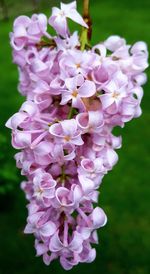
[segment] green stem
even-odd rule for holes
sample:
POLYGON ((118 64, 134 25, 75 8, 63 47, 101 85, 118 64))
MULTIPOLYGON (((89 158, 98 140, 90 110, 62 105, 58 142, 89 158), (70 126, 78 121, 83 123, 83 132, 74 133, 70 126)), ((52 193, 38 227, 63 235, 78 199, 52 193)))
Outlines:
POLYGON ((71 119, 73 117, 74 113, 74 109, 75 108, 71 107, 69 113, 68 112, 68 117, 66 118, 71 119))
POLYGON ((88 47, 89 48, 91 48, 90 43, 89 43, 91 39, 92 33, 92 23, 89 12, 89 0, 83 0, 83 17, 85 22, 88 26, 88 28, 83 27, 82 30, 80 38, 81 45, 81 49, 82 51, 88 47))
POLYGON ((88 45, 88 40, 87 35, 88 29, 84 28, 83 27, 82 32, 80 37, 81 45, 81 51, 85 51, 83 50, 87 47, 85 46, 88 45))

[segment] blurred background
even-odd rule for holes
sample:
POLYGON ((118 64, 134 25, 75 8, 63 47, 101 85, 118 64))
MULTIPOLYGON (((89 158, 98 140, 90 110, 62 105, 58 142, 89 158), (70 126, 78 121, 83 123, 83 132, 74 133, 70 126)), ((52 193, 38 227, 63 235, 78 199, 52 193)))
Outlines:
MULTIPOLYGON (((108 217, 108 222, 107 226, 99 231, 100 244, 96 246, 97 252, 97 257, 95 262, 89 265, 81 264, 69 272, 72 274, 76 273, 87 274, 91 273, 112 274, 150 274, 150 262, 149 258, 150 252, 150 191, 149 180, 150 156, 150 80, 145 87, 145 95, 142 103, 143 115, 138 119, 128 123, 124 129, 120 129, 117 133, 122 135, 123 139, 123 146, 119 153, 119 161, 114 170, 105 177, 101 186, 100 205, 105 211, 108 217)), ((36 258, 33 245, 34 241, 34 237, 24 235, 23 232, 27 217, 26 202, 24 195, 20 188, 21 177, 20 172, 16 169, 13 157, 15 152, 12 148, 10 142, 10 132, 4 125, 8 118, 18 110, 24 100, 17 91, 18 75, 16 66, 12 64, 11 51, 9 43, 9 33, 12 29, 13 20, 16 16, 24 14, 29 16, 34 12, 45 12, 49 17, 51 6, 55 5, 59 5, 59 1, 45 0, 0 0, 0 119, 0 124, 1 128, 0 133, 0 274, 46 274, 55 272, 57 274, 65 274, 58 262, 54 262, 50 267, 44 265, 41 258, 36 258)), ((117 34, 126 38, 129 44, 131 44, 139 40, 146 41, 150 47, 150 0, 124 0, 120 1, 116 0, 91 0, 91 14, 93 21, 93 36, 92 40, 93 44, 105 39, 110 35, 117 34)), ((82 0, 78 0, 79 11, 82 11, 82 0)), ((66 3, 70 1, 62 1, 66 3)), ((150 75, 149 69, 147 72, 150 75)))

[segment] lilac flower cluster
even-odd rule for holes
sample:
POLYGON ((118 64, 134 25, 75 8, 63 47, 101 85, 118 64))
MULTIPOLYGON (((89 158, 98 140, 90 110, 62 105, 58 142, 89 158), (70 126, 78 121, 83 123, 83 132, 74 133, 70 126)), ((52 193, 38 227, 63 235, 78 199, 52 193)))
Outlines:
POLYGON ((91 263, 95 258, 96 252, 92 245, 98 243, 97 229, 105 225, 107 218, 103 210, 95 205, 98 201, 98 190, 104 176, 116 164, 118 157, 115 150, 121 147, 121 137, 113 136, 112 131, 115 126, 122 126, 132 119, 141 115, 140 105, 143 94, 142 86, 146 81, 146 76, 143 72, 148 66, 147 60, 148 56, 147 47, 144 42, 137 42, 133 46, 127 45, 125 40, 117 36, 113 36, 91 48, 81 49, 81 41, 77 32, 70 34, 67 22, 68 17, 85 28, 89 28, 76 10, 76 1, 69 4, 61 4, 61 9, 53 8, 51 16, 48 21, 44 14, 34 15, 30 18, 26 16, 19 16, 14 23, 14 29, 10 36, 13 53, 13 60, 19 69, 19 90, 22 95, 26 96, 26 100, 21 107, 18 113, 14 114, 5 125, 12 130, 12 144, 14 148, 21 150, 15 157, 17 163, 17 167, 21 169, 21 174, 27 176, 27 181, 22 182, 21 186, 24 191, 29 202, 27 223, 24 233, 33 233, 36 239, 35 244, 37 257, 42 255, 45 264, 49 265, 52 260, 59 258, 62 265, 67 271, 80 262, 91 263), (48 23, 54 28, 57 34, 54 38, 46 31, 48 23))

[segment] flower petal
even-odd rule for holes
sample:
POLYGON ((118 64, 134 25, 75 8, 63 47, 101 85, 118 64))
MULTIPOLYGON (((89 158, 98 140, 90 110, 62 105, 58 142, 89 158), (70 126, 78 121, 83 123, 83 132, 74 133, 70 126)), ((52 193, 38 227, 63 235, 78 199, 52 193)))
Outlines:
POLYGON ((79 180, 82 187, 82 189, 85 195, 86 195, 95 189, 95 186, 93 181, 89 179, 82 175, 79 175, 79 180))
POLYGON ((53 147, 52 143, 51 143, 47 141, 43 141, 39 143, 34 149, 34 153, 35 153, 42 156, 49 154, 51 151, 52 153, 53 147))
POLYGON ((55 233, 52 237, 50 241, 49 247, 50 251, 55 252, 57 252, 63 249, 63 245, 59 238, 58 233, 59 232, 55 233))
POLYGON ((74 21, 75 22, 86 28, 88 28, 88 26, 85 22, 82 17, 75 9, 71 9, 69 13, 67 13, 67 17, 74 21))
POLYGON ((46 223, 40 228, 40 234, 45 237, 49 237, 53 235, 55 233, 56 229, 56 225, 51 221, 50 221, 46 223))
POLYGON ((82 236, 76 231, 74 233, 73 239, 69 245, 70 246, 68 246, 71 251, 79 253, 82 252, 83 246, 82 247, 83 240, 82 236))
POLYGON ((105 95, 101 95, 100 98, 102 105, 103 109, 105 109, 112 105, 114 102, 114 100, 112 96, 108 94, 103 94, 105 95))
POLYGON ((93 211, 91 215, 91 216, 93 223, 95 229, 99 228, 105 225, 107 221, 107 218, 104 212, 101 208, 97 207, 93 210, 93 211))
POLYGON ((87 98, 93 96, 96 92, 96 87, 94 83, 94 82, 87 80, 86 80, 81 87, 80 87, 78 91, 80 96, 84 98, 87 98))

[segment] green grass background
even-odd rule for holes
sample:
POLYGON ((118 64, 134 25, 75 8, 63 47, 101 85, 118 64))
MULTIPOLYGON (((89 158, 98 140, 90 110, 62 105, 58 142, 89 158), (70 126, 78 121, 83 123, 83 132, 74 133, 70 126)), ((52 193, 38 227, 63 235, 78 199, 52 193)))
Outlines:
MULTIPOLYGON (((105 177, 102 184, 99 204, 106 211, 108 218, 108 222, 107 226, 99 231, 100 244, 96 246, 97 252, 97 257, 94 263, 89 265, 81 264, 69 272, 72 274, 78 273, 85 274, 97 273, 106 274, 150 274, 150 268, 150 191, 149 180, 150 158, 149 152, 150 150, 150 81, 145 85, 145 94, 142 104, 143 114, 140 118, 128 123, 124 129, 118 129, 123 138, 123 146, 119 153, 119 161, 114 170, 105 177)), ((13 158, 14 151, 11 147, 10 142, 10 133, 8 129, 5 129, 4 124, 9 117, 17 111, 24 99, 17 92, 18 75, 16 66, 12 64, 11 55, 11 49, 9 45, 9 39, 8 35, 12 28, 13 17, 7 22, 0 22, 0 128, 1 126, 0 135, 0 274, 46 274, 51 273, 62 274, 66 273, 60 266, 58 262, 54 262, 50 267, 44 265, 41 258, 35 258, 35 253, 33 245, 33 237, 24 235, 23 230, 27 218, 26 201, 19 185, 21 180, 19 173, 15 167, 15 162, 13 158)), ((112 34, 117 34, 126 38, 129 44, 141 40, 145 40, 150 47, 150 1, 129 0, 125 1, 111 0, 91 0, 91 13, 93 20, 93 43, 101 41, 105 39, 112 34)), ((28 13, 27 2, 23 2, 17 6, 17 1, 11 1, 11 15, 28 13)), ((41 10, 49 14, 49 10, 44 8, 41 4, 41 10)), ((82 1, 78 0, 80 12, 82 1)), ((57 4, 60 1, 53 1, 57 4)), ((149 68, 147 72, 150 76, 149 68)), ((48 2, 52 4, 52 0, 48 2)))

